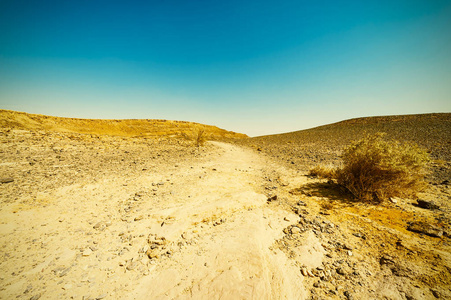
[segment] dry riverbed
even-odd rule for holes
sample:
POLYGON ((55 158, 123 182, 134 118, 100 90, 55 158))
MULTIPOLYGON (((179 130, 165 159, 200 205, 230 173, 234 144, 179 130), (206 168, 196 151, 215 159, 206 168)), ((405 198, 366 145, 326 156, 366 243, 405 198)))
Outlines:
POLYGON ((378 207, 353 204, 335 193, 333 185, 308 177, 302 172, 279 164, 262 153, 227 143, 211 142, 199 149, 184 140, 129 138, 3 129, 1 133, 0 164, 0 217, 0 299, 311 299, 450 299, 451 248, 449 244, 449 186, 432 187, 425 197, 439 205, 439 209, 426 209, 412 205, 413 200, 403 199, 378 207), (409 221, 418 220, 426 222, 438 231, 437 237, 408 230, 409 221))

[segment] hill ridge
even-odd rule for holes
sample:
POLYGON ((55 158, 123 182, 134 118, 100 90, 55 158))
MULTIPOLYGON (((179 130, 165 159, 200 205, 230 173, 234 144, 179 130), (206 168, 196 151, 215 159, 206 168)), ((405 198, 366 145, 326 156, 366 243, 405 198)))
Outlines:
POLYGON ((190 134, 199 129, 203 129, 210 139, 216 140, 227 138, 246 138, 247 135, 223 129, 216 126, 187 121, 156 119, 96 119, 76 118, 58 117, 39 114, 31 114, 24 112, 20 112, 9 110, 0 110, 0 126, 4 128, 10 128, 32 130, 46 130, 58 132, 66 132, 103 135, 124 136, 161 137, 161 136, 178 137, 182 137, 190 134))

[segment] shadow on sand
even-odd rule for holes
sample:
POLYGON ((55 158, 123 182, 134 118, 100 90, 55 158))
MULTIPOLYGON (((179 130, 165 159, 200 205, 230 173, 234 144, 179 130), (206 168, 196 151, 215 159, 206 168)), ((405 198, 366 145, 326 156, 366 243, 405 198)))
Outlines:
POLYGON ((323 200, 328 200, 328 202, 335 205, 337 204, 347 206, 352 206, 356 201, 355 197, 344 187, 332 181, 327 182, 319 182, 309 183, 304 185, 299 188, 294 189, 290 191, 291 194, 298 195, 304 195, 308 197, 313 197, 326 198, 323 200))

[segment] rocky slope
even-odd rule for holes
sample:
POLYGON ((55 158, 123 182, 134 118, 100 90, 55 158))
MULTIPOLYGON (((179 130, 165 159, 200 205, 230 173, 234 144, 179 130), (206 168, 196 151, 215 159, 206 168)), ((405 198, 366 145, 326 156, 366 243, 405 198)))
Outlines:
POLYGON ((451 113, 439 113, 433 114, 410 115, 358 118, 300 131, 245 139, 237 142, 241 145, 251 146, 277 159, 283 163, 293 164, 298 169, 308 170, 316 164, 336 165, 340 163, 340 156, 342 149, 353 141, 359 140, 369 134, 374 134, 378 132, 385 132, 387 138, 402 141, 407 141, 416 143, 429 152, 433 161, 431 165, 432 175, 428 178, 432 182, 438 184, 451 178, 451 113))
POLYGON ((211 140, 218 140, 226 138, 246 138, 246 135, 225 130, 214 126, 182 121, 159 120, 147 119, 113 120, 67 118, 56 117, 4 110, 0 110, 0 127, 4 128, 34 130, 42 130, 58 132, 67 132, 100 135, 125 136, 154 137, 164 136, 175 137, 191 137, 197 134, 198 130, 203 130, 207 138, 211 140))

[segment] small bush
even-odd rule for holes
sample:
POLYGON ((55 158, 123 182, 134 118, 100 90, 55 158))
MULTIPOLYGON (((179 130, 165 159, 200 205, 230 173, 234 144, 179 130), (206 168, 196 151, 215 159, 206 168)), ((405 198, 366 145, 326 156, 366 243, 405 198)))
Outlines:
POLYGON ((202 128, 197 128, 196 132, 195 133, 194 139, 194 143, 196 147, 199 147, 204 145, 206 141, 206 137, 205 130, 202 128))
POLYGON ((358 199, 362 201, 380 202, 391 197, 397 196, 401 197, 406 196, 413 196, 424 188, 425 184, 423 180, 427 172, 426 166, 429 159, 428 154, 414 143, 400 143, 396 141, 392 141, 384 140, 384 134, 378 133, 378 134, 370 136, 352 144, 344 150, 342 155, 343 163, 343 167, 337 170, 335 175, 338 183, 346 188, 358 199))
POLYGON ((190 131, 179 133, 180 137, 192 143, 191 145, 197 147, 203 146, 207 140, 207 135, 204 127, 199 126, 190 129, 190 131))

